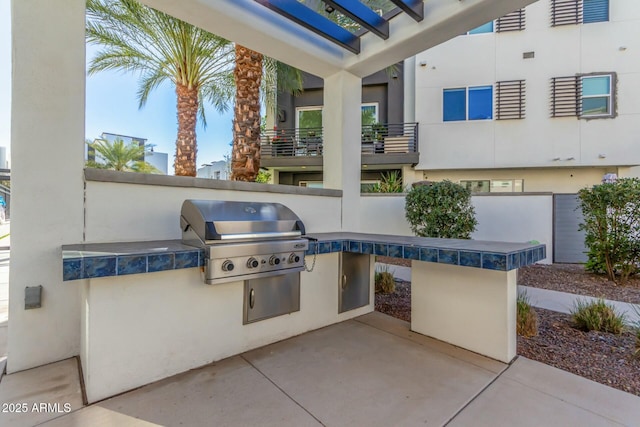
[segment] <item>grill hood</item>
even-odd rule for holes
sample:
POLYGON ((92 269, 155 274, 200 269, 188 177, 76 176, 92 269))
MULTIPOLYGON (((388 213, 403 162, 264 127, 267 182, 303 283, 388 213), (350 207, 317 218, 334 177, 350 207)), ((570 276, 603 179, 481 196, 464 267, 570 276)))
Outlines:
POLYGON ((277 203, 247 202, 207 200, 185 200, 182 205, 180 223, 183 234, 183 242, 193 244, 213 244, 225 242, 235 242, 269 240, 300 237, 305 234, 304 225, 297 215, 284 205, 277 203))

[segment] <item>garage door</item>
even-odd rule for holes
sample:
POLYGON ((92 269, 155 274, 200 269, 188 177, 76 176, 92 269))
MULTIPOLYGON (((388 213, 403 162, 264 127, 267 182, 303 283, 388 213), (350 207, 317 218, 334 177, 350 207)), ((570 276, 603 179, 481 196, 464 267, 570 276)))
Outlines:
POLYGON ((584 244, 584 231, 579 231, 579 226, 583 221, 582 211, 579 207, 579 202, 577 194, 556 194, 554 198, 554 263, 583 263, 587 261, 586 248, 584 244))

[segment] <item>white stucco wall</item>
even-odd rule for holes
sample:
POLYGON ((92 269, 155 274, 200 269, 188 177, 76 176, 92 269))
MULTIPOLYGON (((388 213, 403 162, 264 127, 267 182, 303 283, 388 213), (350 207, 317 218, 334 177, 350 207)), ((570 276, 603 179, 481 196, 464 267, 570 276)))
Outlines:
POLYGON ((412 236, 413 234, 405 218, 405 200, 406 194, 363 194, 361 198, 359 215, 358 230, 353 230, 364 233, 387 234, 412 236))
POLYGON ((475 209, 478 225, 476 230, 471 237, 476 240, 484 240, 514 242, 526 242, 534 240, 546 245, 547 251, 547 258, 541 263, 551 263, 553 259, 553 196, 549 195, 522 195, 472 196, 472 203, 475 209))
POLYGON ((7 369, 9 373, 78 355, 80 345, 80 310, 79 283, 62 283, 61 244, 82 242, 83 220, 84 101, 85 55, 84 27, 85 23, 85 0, 12 0, 12 120, 11 124, 12 190, 11 257, 7 369), (43 285, 42 309, 24 310, 25 287, 43 285))
POLYGON ((305 225, 307 232, 333 232, 341 230, 341 197, 308 196, 257 191, 243 191, 221 190, 187 187, 175 187, 88 181, 86 193, 86 242, 92 243, 149 240, 178 239, 182 238, 179 223, 179 216, 182 204, 185 199, 197 199, 276 202, 282 203, 294 211, 301 219, 305 225))
POLYGON ((516 309, 517 287, 516 270, 506 272, 453 266, 444 264, 412 261, 412 269, 411 330, 456 345, 495 359, 508 363, 516 356, 517 337, 516 332, 516 309))
POLYGON ((301 272, 300 311, 246 325, 242 325, 243 307, 243 284, 238 282, 210 286, 204 284, 198 268, 113 278, 91 279, 87 287, 85 306, 86 329, 82 339, 85 344, 82 356, 88 400, 92 402, 195 367, 372 311, 373 307, 373 261, 370 268, 370 304, 338 315, 338 253, 318 255, 313 272, 301 272))
POLYGON ((601 168, 640 164, 640 152, 637 148, 637 124, 640 117, 640 63, 637 59, 640 42, 637 29, 640 22, 640 3, 635 0, 619 0, 610 2, 610 22, 550 27, 550 0, 540 0, 526 8, 526 29, 521 31, 460 36, 417 55, 415 63, 416 119, 420 124, 420 161, 417 170, 487 169, 524 167, 565 168, 584 166, 601 168), (498 81, 526 79, 526 118, 522 120, 501 120, 443 122, 442 101, 443 89, 470 86, 491 85, 498 81), (617 117, 613 119, 579 120, 574 117, 550 118, 549 78, 594 72, 617 72, 617 117), (523 59, 523 52, 535 52, 535 59, 523 59))

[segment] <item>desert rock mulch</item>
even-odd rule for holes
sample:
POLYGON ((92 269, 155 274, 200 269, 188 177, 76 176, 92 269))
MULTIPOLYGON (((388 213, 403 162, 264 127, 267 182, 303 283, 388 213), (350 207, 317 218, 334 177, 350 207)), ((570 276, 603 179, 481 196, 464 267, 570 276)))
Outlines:
POLYGON ((631 303, 640 304, 640 277, 632 277, 623 285, 618 285, 613 282, 608 281, 606 275, 598 275, 585 271, 584 266, 579 264, 563 264, 541 265, 536 264, 518 270, 518 284, 521 285, 588 296, 599 297, 606 299, 631 303))
MULTIPOLYGON (((572 328, 571 315, 535 308, 539 320, 538 335, 531 338, 518 337, 518 354, 573 373, 609 386, 640 396, 640 359, 633 357, 636 341, 635 336, 629 330, 620 335, 592 331, 585 332, 572 328)), ((615 286, 604 278, 585 272, 583 267, 578 265, 534 265, 519 270, 519 284, 554 290, 635 303, 640 303, 640 279, 634 278, 627 286, 615 286)), ((411 286, 410 282, 396 281, 396 291, 391 294, 376 294, 375 303, 376 310, 406 321, 411 321, 411 286)))

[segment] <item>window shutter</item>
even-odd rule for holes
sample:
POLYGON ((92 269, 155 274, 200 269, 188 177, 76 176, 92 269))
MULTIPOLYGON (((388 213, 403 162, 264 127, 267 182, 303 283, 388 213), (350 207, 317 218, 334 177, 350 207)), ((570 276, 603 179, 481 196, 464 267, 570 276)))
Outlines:
POLYGON ((583 14, 582 0, 551 0, 551 25, 554 26, 578 24, 582 22, 582 12, 583 14))
POLYGON ((495 115, 497 120, 521 119, 525 119, 525 91, 526 87, 525 80, 513 80, 511 81, 502 81, 496 83, 496 110, 495 115))
POLYGON ((609 21, 609 0, 583 0, 583 23, 587 23, 602 22, 609 21))
POLYGON ((496 32, 520 31, 525 29, 525 9, 520 9, 503 16, 496 21, 496 32))
POLYGON ((581 112, 581 78, 578 76, 569 76, 567 77, 557 77, 551 79, 551 91, 550 95, 551 101, 550 109, 551 117, 562 117, 579 116, 581 112))

